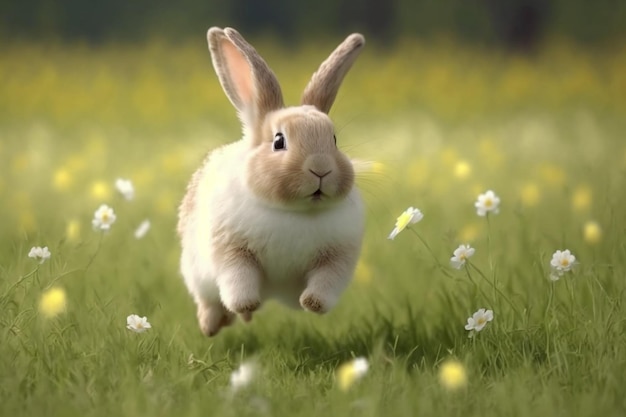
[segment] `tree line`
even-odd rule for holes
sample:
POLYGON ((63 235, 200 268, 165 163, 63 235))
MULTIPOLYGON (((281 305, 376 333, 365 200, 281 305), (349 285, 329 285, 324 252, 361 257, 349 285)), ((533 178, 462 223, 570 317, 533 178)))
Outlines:
POLYGON ((622 0, 597 0, 593 2, 582 0, 318 0, 314 1, 294 0, 177 0, 110 0, 104 3, 80 0, 1 0, 0 5, 0 35, 5 39, 36 39, 80 40, 90 42, 121 40, 135 41, 154 36, 175 39, 197 36, 212 25, 233 26, 250 35, 272 35, 287 42, 313 37, 340 36, 354 30, 364 33, 374 41, 387 42, 401 36, 429 37, 444 34, 472 42, 492 42, 523 49, 531 48, 547 34, 554 33, 582 41, 594 42, 622 36, 626 33, 626 2, 622 0))

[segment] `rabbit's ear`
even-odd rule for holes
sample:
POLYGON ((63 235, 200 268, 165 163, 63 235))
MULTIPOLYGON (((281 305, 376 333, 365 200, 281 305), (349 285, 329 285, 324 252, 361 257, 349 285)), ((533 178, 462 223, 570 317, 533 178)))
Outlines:
POLYGON ((309 83, 305 89, 301 100, 302 104, 307 104, 316 106, 319 110, 325 113, 329 112, 335 99, 340 86, 343 79, 357 57, 365 43, 364 36, 355 33, 347 37, 330 55, 320 66, 318 70, 314 73, 309 83))
POLYGON ((283 107, 283 99, 281 89, 275 75, 255 49, 235 30, 231 28, 222 29, 214 27, 208 30, 207 37, 213 65, 223 88, 230 101, 238 111, 240 117, 245 124, 251 125, 262 121, 263 116, 269 112, 283 107))

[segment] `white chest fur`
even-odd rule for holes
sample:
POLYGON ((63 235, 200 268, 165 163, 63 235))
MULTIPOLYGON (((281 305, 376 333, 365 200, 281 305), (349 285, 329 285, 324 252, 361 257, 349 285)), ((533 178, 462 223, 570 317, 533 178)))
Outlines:
POLYGON ((329 209, 318 212, 293 212, 264 206, 258 202, 246 201, 242 207, 254 207, 254 214, 246 210, 238 216, 234 216, 229 219, 230 226, 245 238, 249 247, 256 255, 265 273, 267 279, 271 282, 282 282, 296 278, 304 273, 321 250, 358 242, 362 233, 362 214, 360 198, 356 190, 347 199, 329 209))
MULTIPOLYGON (((220 242, 207 243, 207 238, 215 236, 218 229, 230 239, 244 242, 255 255, 263 270, 265 278, 263 292, 267 295, 279 295, 292 284, 297 285, 319 251, 335 246, 360 244, 364 225, 364 208, 359 192, 354 188, 346 199, 327 209, 314 212, 292 211, 270 206, 253 196, 241 181, 241 175, 228 174, 233 172, 231 164, 243 163, 238 147, 232 144, 222 150, 220 157, 214 159, 205 167, 208 171, 199 185, 200 190, 193 235, 197 252, 195 257, 199 275, 205 280, 213 281, 219 272, 219 265, 215 263, 214 251, 220 242)), ((203 288, 209 283, 203 282, 203 288)))

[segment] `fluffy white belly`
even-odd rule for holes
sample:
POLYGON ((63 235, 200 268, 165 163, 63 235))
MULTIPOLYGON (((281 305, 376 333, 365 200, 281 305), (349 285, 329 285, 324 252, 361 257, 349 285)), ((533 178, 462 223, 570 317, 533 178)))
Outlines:
MULTIPOLYGON (((212 188, 211 192, 199 190, 198 196, 210 196, 209 200, 200 198, 185 239, 189 243, 184 246, 182 257, 188 259, 183 264, 183 274, 192 293, 199 293, 208 298, 218 297, 216 281, 220 268, 213 251, 218 249, 222 243, 230 241, 245 245, 254 254, 262 269, 264 277, 261 288, 262 298, 275 297, 289 304, 298 303, 298 296, 305 286, 305 274, 321 250, 343 245, 360 246, 364 224, 364 208, 359 192, 354 188, 345 199, 333 206, 316 212, 296 211, 270 206, 253 196, 241 181, 241 175, 237 175, 217 164, 212 164, 206 167, 213 175, 206 175, 200 183, 200 188, 212 188)), ((225 147, 230 152, 236 151, 237 147, 225 147)))
POLYGON ((239 231, 247 242, 249 248, 256 256, 264 272, 265 280, 262 286, 262 291, 266 296, 283 298, 287 297, 292 298, 303 290, 306 284, 304 279, 306 273, 321 250, 344 245, 360 242, 363 225, 363 221, 360 206, 361 202, 358 194, 355 190, 346 200, 327 210, 316 212, 293 212, 265 206, 257 206, 249 216, 242 216, 231 226, 239 231))

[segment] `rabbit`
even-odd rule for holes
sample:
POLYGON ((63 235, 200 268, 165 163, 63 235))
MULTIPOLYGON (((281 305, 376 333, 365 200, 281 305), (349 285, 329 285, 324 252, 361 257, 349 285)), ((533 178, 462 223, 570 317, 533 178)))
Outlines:
POLYGON ((215 336, 223 327, 231 325, 238 314, 243 321, 250 321, 253 313, 267 300, 275 299, 288 307, 323 314, 333 308, 351 280, 361 251, 365 222, 364 204, 355 183, 355 175, 351 160, 338 149, 333 124, 328 114, 343 79, 364 45, 364 36, 351 34, 330 55, 313 75, 304 92, 299 106, 285 107, 278 79, 257 51, 234 29, 211 27, 207 34, 212 63, 225 94, 236 109, 243 128, 243 138, 209 152, 201 166, 192 176, 178 210, 177 232, 181 242, 180 271, 189 292, 196 304, 199 327, 206 336, 215 336))

